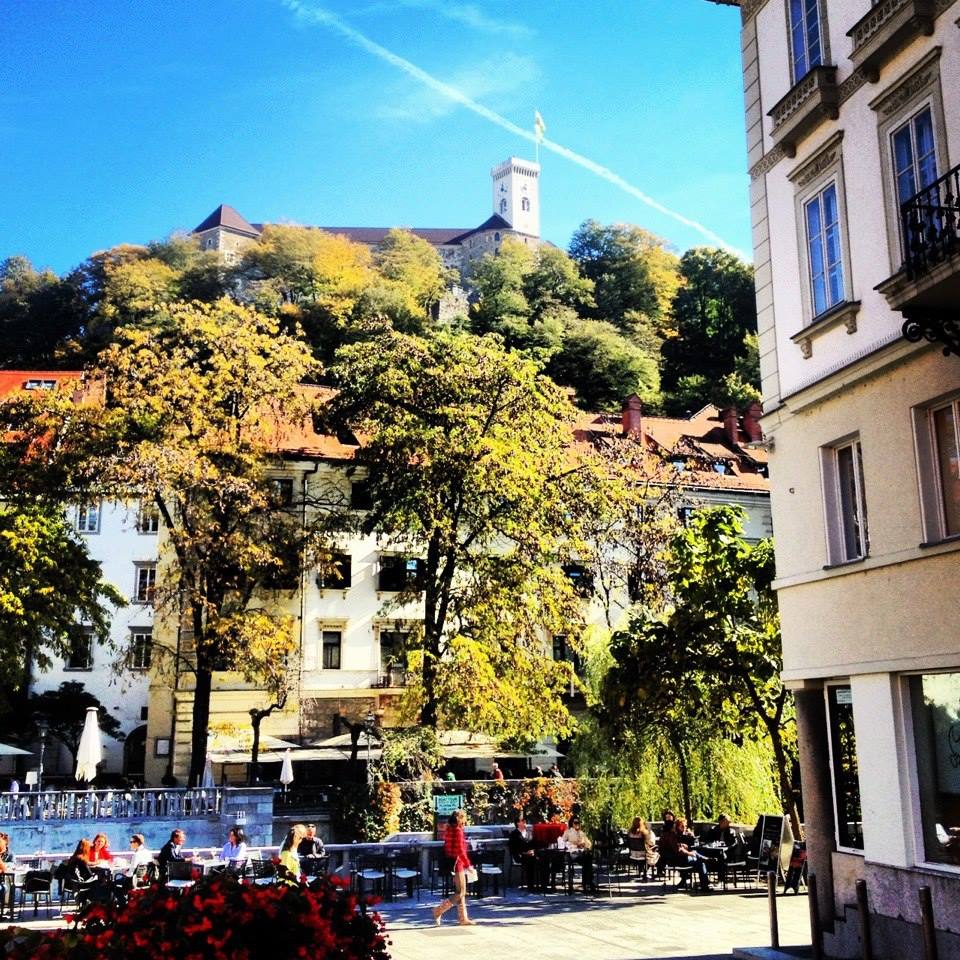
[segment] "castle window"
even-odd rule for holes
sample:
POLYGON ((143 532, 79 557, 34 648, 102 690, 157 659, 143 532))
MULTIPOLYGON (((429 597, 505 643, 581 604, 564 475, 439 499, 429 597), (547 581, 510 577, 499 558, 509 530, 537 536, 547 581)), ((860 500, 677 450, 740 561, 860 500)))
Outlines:
POLYGON ((501 237, 499 232, 495 232, 494 238, 496 242, 500 242, 501 237))
POLYGON ((527 197, 523 197, 521 201, 521 206, 523 211, 530 211, 530 201, 527 197))
POLYGON ((500 213, 505 214, 507 210, 507 202, 506 198, 502 198, 500 202, 500 213))

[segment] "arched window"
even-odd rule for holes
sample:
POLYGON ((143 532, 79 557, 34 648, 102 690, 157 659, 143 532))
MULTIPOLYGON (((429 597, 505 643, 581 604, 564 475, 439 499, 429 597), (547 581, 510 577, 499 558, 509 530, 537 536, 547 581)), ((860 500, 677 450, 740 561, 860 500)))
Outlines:
POLYGON ((523 211, 530 211, 530 202, 527 197, 523 197, 521 201, 521 206, 523 211))
POLYGON ((501 238, 499 232, 495 232, 494 238, 496 242, 499 242, 501 238))
POLYGON ((507 210, 507 202, 506 198, 502 198, 500 202, 500 213, 505 214, 507 210))

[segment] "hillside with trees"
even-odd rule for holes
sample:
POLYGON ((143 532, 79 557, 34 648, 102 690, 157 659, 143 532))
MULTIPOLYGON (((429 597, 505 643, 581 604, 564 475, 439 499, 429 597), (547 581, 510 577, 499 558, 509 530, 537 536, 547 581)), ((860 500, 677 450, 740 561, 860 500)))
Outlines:
POLYGON ((444 265, 435 247, 407 231, 392 229, 376 249, 324 231, 292 225, 269 225, 233 264, 199 247, 194 237, 179 235, 143 246, 126 244, 96 253, 61 278, 15 255, 0 264, 0 368, 73 368, 90 361, 115 338, 118 328, 142 325, 158 310, 185 300, 211 304, 224 297, 276 320, 282 329, 305 340, 322 368, 331 364, 338 349, 389 331, 429 336, 439 328, 437 305, 458 282, 469 291, 469 307, 452 324, 474 334, 497 334, 506 346, 534 362, 584 409, 618 409, 623 397, 636 392, 650 411, 683 416, 709 402, 743 404, 760 396, 752 269, 727 252, 701 247, 677 256, 664 241, 640 227, 587 220, 576 231, 566 252, 547 243, 537 250, 507 238, 496 255, 485 255, 463 279, 444 265))

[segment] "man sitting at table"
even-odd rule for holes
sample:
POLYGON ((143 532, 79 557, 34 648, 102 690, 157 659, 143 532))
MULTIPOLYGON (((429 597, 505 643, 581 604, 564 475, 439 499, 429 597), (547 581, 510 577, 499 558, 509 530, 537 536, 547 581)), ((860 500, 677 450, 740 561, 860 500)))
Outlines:
POLYGON ((585 891, 594 889, 593 874, 592 843, 582 829, 579 817, 573 817, 562 838, 572 861, 581 863, 583 887, 585 891))
MULTIPOLYGON (((692 866, 692 871, 698 875, 701 892, 709 892, 710 888, 706 861, 702 856, 691 849, 684 840, 686 822, 684 818, 678 818, 675 822, 673 829, 663 833, 659 842, 660 850, 668 866, 692 866)), ((686 887, 686 875, 680 885, 681 889, 686 887)))
POLYGON ((184 831, 180 829, 176 829, 171 832, 170 840, 162 846, 157 858, 162 879, 166 879, 169 861, 189 860, 193 857, 183 855, 182 846, 186 838, 184 831))
POLYGON ((736 842, 736 835, 731 826, 730 821, 726 814, 721 814, 718 819, 717 824, 708 830, 704 836, 705 842, 713 844, 719 843, 728 848, 733 846, 736 842))
POLYGON ((513 862, 523 868, 524 882, 529 891, 535 889, 537 882, 538 867, 533 841, 526 837, 526 822, 521 814, 514 819, 514 828, 508 836, 508 848, 513 862))
POLYGON ((306 835, 300 842, 298 849, 298 854, 301 859, 312 857, 322 857, 324 854, 324 845, 322 839, 316 835, 316 824, 309 822, 306 826, 306 835))

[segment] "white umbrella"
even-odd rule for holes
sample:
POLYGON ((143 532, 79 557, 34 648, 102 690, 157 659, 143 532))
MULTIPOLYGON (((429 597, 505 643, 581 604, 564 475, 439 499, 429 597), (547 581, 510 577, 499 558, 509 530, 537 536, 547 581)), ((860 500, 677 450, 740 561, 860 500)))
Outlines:
POLYGON ((288 747, 284 754, 280 776, 280 780, 285 788, 294 781, 291 752, 288 747))
POLYGON ((3 743, 0 743, 0 756, 10 756, 29 755, 31 752, 14 746, 3 743))
POLYGON ((86 718, 77 754, 76 780, 81 781, 92 781, 97 773, 97 766, 103 759, 102 749, 101 734, 98 723, 98 715, 97 708, 92 706, 87 708, 86 718))
POLYGON ((207 754, 205 765, 200 784, 201 789, 215 789, 216 784, 214 779, 213 764, 212 760, 209 754, 207 754))

